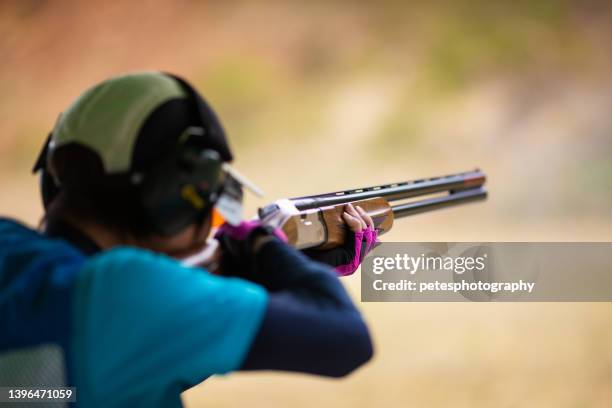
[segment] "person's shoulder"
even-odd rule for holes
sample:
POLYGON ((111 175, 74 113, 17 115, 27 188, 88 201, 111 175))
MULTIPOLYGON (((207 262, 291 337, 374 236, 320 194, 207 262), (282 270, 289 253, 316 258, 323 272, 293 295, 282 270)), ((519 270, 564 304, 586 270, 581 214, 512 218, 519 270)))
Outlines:
POLYGON ((19 346, 23 340, 35 345, 44 342, 64 342, 70 326, 70 310, 74 284, 84 261, 83 254, 66 242, 46 237, 36 231, 16 221, 3 218, 0 221, 0 333, 7 333, 4 344, 13 344, 19 346))
POLYGON ((4 217, 0 217, 0 238, 4 237, 9 235, 14 237, 19 236, 28 236, 30 237, 39 235, 35 230, 27 226, 23 223, 17 220, 10 218, 4 217))
POLYGON ((116 247, 101 252, 89 258, 86 264, 87 267, 97 270, 111 271, 119 269, 126 272, 135 273, 142 271, 146 271, 146 273, 153 273, 158 270, 188 270, 178 261, 163 254, 144 249, 133 247, 116 247))
POLYGON ((212 275, 203 269, 184 266, 177 260, 168 256, 145 249, 134 247, 116 247, 102 251, 86 260, 81 275, 81 280, 90 281, 102 286, 113 287, 113 291, 135 288, 142 292, 147 288, 151 290, 169 289, 173 284, 181 286, 178 282, 210 280, 212 275))
POLYGON ((82 261, 84 257, 78 250, 68 243, 62 240, 50 238, 14 219, 4 218, 0 218, 0 258, 6 260, 13 259, 25 264, 35 263, 40 266, 46 265, 48 267, 48 262, 60 264, 78 262, 82 261))
POLYGON ((183 265, 180 261, 160 253, 133 247, 117 247, 97 254, 87 259, 81 274, 81 282, 91 282, 83 286, 92 286, 112 288, 112 292, 137 290, 140 294, 151 293, 169 293, 180 292, 182 296, 199 296, 205 294, 218 297, 227 294, 242 294, 246 296, 265 297, 265 291, 259 285, 237 278, 231 278, 214 275, 202 268, 183 265))
MULTIPOLYGON (((133 397, 139 401, 160 400, 170 395, 178 383, 194 385, 211 375, 237 369, 244 358, 262 321, 268 301, 264 289, 250 282, 212 275, 203 269, 184 266, 178 261, 164 255, 137 248, 117 248, 104 251, 88 259, 77 284, 74 306, 75 377, 84 401, 92 395, 105 401, 117 401, 116 389, 134 389, 133 397), (108 377, 117 367, 131 367, 124 375, 108 377), (143 364, 143 350, 150 351, 143 364), (165 367, 151 372, 150 367, 165 367)), ((123 400, 115 406, 129 405, 123 400)))

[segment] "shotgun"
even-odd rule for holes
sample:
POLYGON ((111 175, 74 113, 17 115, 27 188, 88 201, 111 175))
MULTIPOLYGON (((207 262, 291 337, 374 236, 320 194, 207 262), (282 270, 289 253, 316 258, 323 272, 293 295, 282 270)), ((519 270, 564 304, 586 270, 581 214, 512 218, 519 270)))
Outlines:
POLYGON ((343 244, 347 233, 347 228, 341 217, 347 203, 360 206, 371 216, 379 235, 386 233, 392 228, 395 219, 465 203, 486 199, 487 193, 484 187, 486 175, 477 169, 473 171, 443 176, 361 188, 287 199, 283 199, 259 209, 258 214, 259 219, 266 224, 282 228, 288 238, 290 244, 299 249, 329 249, 343 244))

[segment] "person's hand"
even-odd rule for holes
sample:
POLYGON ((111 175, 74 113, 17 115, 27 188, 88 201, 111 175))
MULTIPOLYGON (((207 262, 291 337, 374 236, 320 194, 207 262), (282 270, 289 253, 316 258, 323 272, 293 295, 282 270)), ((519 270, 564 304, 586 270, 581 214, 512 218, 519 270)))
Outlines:
POLYGON ((372 218, 359 206, 354 206, 350 203, 345 205, 345 210, 342 216, 347 225, 352 232, 357 233, 364 231, 369 228, 374 229, 374 224, 372 218))
POLYGON ((222 225, 215 234, 215 239, 219 240, 220 256, 220 269, 222 274, 226 275, 239 276, 248 279, 253 280, 256 268, 255 257, 261 248, 269 241, 277 239, 287 243, 287 238, 281 229, 264 226, 258 221, 244 221, 237 226, 233 226, 227 223, 222 225))
POLYGON ((308 256, 313 259, 330 265, 334 267, 338 275, 343 276, 353 274, 358 268, 365 257, 371 250, 376 242, 377 234, 372 218, 359 206, 354 206, 350 203, 345 206, 345 210, 342 216, 350 231, 350 233, 344 245, 340 247, 327 250, 317 250, 315 249, 302 251, 308 256))

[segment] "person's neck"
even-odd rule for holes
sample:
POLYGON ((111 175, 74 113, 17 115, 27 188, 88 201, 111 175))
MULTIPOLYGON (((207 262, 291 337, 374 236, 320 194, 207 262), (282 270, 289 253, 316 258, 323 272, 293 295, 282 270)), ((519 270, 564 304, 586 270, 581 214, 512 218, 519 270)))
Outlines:
POLYGON ((134 246, 135 244, 134 240, 126 233, 122 233, 116 230, 102 224, 72 217, 69 217, 65 220, 97 244, 102 249, 108 249, 117 246, 126 245, 130 245, 134 246))

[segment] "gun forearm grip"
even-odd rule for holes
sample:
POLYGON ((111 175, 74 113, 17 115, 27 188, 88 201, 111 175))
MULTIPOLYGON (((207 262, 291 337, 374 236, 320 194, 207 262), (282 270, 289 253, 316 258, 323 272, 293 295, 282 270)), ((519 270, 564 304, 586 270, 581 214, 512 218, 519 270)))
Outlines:
MULTIPOLYGON (((327 234, 325 242, 316 249, 330 249, 344 244, 347 234, 347 227, 342 217, 346 203, 333 206, 325 207, 321 208, 321 213, 326 229, 327 234)), ((354 206, 360 206, 372 218, 375 227, 379 235, 383 234, 390 230, 393 224, 394 219, 393 212, 389 203, 383 198, 377 197, 369 199, 356 201, 351 203, 354 206)))

